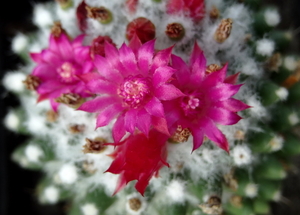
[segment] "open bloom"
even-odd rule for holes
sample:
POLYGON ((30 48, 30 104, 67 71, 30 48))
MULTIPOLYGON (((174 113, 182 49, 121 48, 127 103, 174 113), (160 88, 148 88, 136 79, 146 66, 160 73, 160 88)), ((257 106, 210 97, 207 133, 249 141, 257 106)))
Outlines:
POLYGON ((204 16, 205 11, 205 7, 204 0, 169 0, 167 4, 167 12, 170 14, 175 14, 182 13, 187 16, 193 18, 193 20, 197 22, 201 20, 204 16))
POLYGON ((161 101, 174 99, 183 95, 179 90, 169 83, 169 79, 173 74, 175 70, 168 66, 169 60, 171 55, 172 47, 158 52, 154 55, 154 40, 148 42, 142 45, 136 35, 130 42, 129 47, 124 43, 118 51, 112 44, 105 43, 105 58, 99 55, 95 56, 95 64, 98 70, 98 76, 94 74, 90 74, 84 77, 87 81, 87 85, 90 91, 96 95, 94 99, 86 102, 78 109, 89 112, 99 112, 97 119, 97 127, 101 127, 107 125, 113 118, 118 117, 113 128, 113 136, 115 141, 119 142, 124 135, 126 131, 133 133, 136 127, 147 136, 151 126, 163 133, 169 135, 163 107, 161 101))
POLYGON ((151 130, 148 137, 144 134, 140 132, 129 136, 128 138, 118 144, 116 150, 111 155, 114 159, 111 165, 106 172, 110 172, 116 174, 120 174, 120 176, 118 184, 114 194, 121 190, 129 181, 136 180, 138 181, 135 186, 135 187, 139 193, 143 194, 149 182, 153 175, 157 175, 160 168, 164 165, 169 166, 166 162, 167 152, 166 147, 168 136, 159 132, 155 130, 151 130))
POLYGON ((86 74, 92 71, 94 67, 90 57, 90 47, 81 45, 84 38, 84 35, 79 36, 72 41, 70 41, 66 34, 62 33, 57 37, 51 34, 49 47, 40 53, 31 53, 30 56, 38 65, 33 69, 32 75, 40 79, 40 83, 37 88, 37 92, 39 95, 38 101, 49 99, 51 103, 53 110, 57 111, 58 103, 54 100, 64 94, 70 93, 77 94, 81 97, 87 97, 91 95, 86 88, 85 83, 78 78, 78 75, 86 74))
POLYGON ((223 68, 208 74, 206 71, 206 60, 203 53, 195 42, 194 49, 190 59, 190 63, 189 67, 180 57, 173 55, 172 58, 172 66, 177 70, 175 74, 176 78, 172 83, 182 91, 186 95, 175 100, 164 103, 169 126, 172 127, 170 132, 174 132, 178 126, 189 129, 192 134, 194 142, 194 150, 201 146, 205 134, 210 140, 215 142, 219 147, 229 152, 229 148, 227 140, 223 133, 217 128, 216 124, 227 125, 231 125, 237 123, 241 118, 236 112, 243 110, 249 107, 249 106, 238 100, 232 98, 239 90, 242 85, 234 85, 237 75, 230 76, 226 79, 227 64, 223 68))

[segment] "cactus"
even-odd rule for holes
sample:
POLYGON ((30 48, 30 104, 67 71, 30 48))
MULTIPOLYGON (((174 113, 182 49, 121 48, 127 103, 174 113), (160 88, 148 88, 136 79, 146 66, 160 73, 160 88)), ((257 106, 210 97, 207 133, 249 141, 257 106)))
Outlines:
POLYGON ((288 48, 293 36, 290 32, 277 29, 281 18, 275 6, 262 5, 262 1, 196 0, 167 0, 163 1, 149 0, 106 1, 86 0, 58 0, 49 3, 36 5, 33 19, 39 30, 28 35, 18 34, 14 39, 12 50, 27 62, 16 72, 7 73, 3 80, 3 85, 20 99, 20 107, 9 112, 4 121, 7 128, 17 133, 31 135, 30 139, 15 149, 12 159, 26 169, 44 171, 44 176, 35 190, 40 204, 55 204, 61 201, 67 201, 66 215, 108 215, 131 214, 151 215, 240 214, 269 214, 271 201, 280 201, 281 182, 286 176, 292 156, 300 154, 298 129, 300 113, 297 107, 300 97, 298 56, 289 52, 288 48))

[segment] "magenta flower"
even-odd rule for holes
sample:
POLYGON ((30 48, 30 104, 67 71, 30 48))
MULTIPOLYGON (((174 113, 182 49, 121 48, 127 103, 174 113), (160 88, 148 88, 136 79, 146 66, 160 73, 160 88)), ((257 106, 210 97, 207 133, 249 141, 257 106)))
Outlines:
POLYGON ((178 126, 189 129, 193 136, 194 145, 193 150, 194 150, 201 146, 205 134, 210 140, 215 142, 218 146, 228 152, 229 150, 229 146, 226 138, 222 132, 217 128, 216 124, 225 125, 231 125, 236 123, 242 118, 235 113, 250 107, 239 100, 232 98, 239 90, 242 85, 234 85, 237 75, 230 76, 226 79, 227 64, 221 69, 206 75, 206 60, 203 53, 195 42, 195 44, 189 66, 178 56, 172 55, 172 66, 177 70, 175 74, 176 78, 172 83, 182 91, 186 95, 172 101, 164 103, 165 110, 168 115, 167 117, 169 126, 171 127, 170 132, 173 133, 178 126))
POLYGON ((142 45, 139 39, 135 36, 130 42, 129 47, 124 43, 118 51, 112 44, 105 43, 105 58, 99 55, 95 56, 95 64, 98 70, 99 76, 97 77, 93 74, 83 77, 88 80, 87 85, 90 91, 96 95, 94 99, 84 103, 79 109, 88 112, 98 112, 97 123, 96 127, 101 127, 106 125, 117 116, 117 119, 113 127, 113 138, 118 143, 127 131, 133 134, 135 127, 147 135, 152 125, 156 129, 161 132, 169 135, 163 107, 161 101, 171 100, 183 95, 179 90, 169 83, 169 79, 173 74, 175 70, 168 66, 171 54, 172 47, 158 52, 154 55, 154 40, 148 42, 142 45))
POLYGON ((59 37, 54 37, 51 33, 49 47, 40 53, 31 53, 30 56, 38 65, 33 69, 32 75, 38 77, 41 82, 37 88, 37 92, 39 95, 38 101, 49 99, 51 103, 53 110, 57 112, 58 104, 54 99, 59 97, 63 94, 68 93, 72 93, 77 94, 82 97, 87 97, 91 95, 87 89, 84 82, 80 80, 77 76, 91 72, 94 67, 90 57, 90 47, 81 45, 84 38, 84 35, 79 36, 72 41, 68 39, 67 35, 61 33, 59 37))
POLYGON ((174 14, 183 13, 187 16, 193 18, 194 21, 196 22, 200 21, 204 17, 205 11, 205 5, 204 0, 169 0, 167 3, 166 8, 167 6, 167 12, 170 14, 174 14))
POLYGON ((114 193, 115 194, 123 188, 128 182, 133 180, 137 180, 135 187, 143 196, 143 194, 150 180, 154 175, 158 175, 158 172, 163 165, 170 166, 166 162, 167 153, 166 148, 166 142, 169 137, 155 130, 151 130, 149 133, 149 137, 142 133, 138 133, 130 136, 123 141, 118 144, 116 150, 110 156, 114 158, 114 160, 111 165, 106 172, 110 172, 116 174, 120 174, 119 182, 114 193))

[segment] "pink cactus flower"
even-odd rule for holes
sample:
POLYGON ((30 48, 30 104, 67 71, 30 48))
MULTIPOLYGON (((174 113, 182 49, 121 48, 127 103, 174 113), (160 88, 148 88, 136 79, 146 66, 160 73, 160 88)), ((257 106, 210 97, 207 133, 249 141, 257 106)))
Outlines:
POLYGON ((38 101, 49 99, 51 103, 53 110, 57 112, 58 104, 54 99, 59 97, 65 93, 75 93, 82 97, 87 97, 91 95, 86 88, 85 83, 76 76, 91 72, 95 68, 90 57, 90 47, 81 45, 84 38, 84 35, 79 36, 72 41, 70 41, 66 34, 62 33, 58 38, 51 34, 49 47, 40 53, 31 53, 30 56, 38 65, 33 69, 32 75, 38 77, 41 82, 37 89, 39 96, 38 101))
POLYGON ((90 112, 98 112, 97 123, 96 127, 106 126, 111 120, 118 117, 113 127, 113 137, 116 143, 120 141, 127 131, 133 134, 136 127, 146 135, 152 126, 159 131, 169 135, 163 107, 161 101, 171 100, 183 95, 179 90, 169 83, 169 79, 176 70, 168 66, 171 55, 172 47, 158 52, 154 55, 154 40, 148 42, 142 45, 136 35, 130 42, 129 47, 124 43, 118 51, 112 44, 105 43, 105 58, 98 55, 95 56, 95 65, 99 74, 97 78, 93 73, 83 77, 88 80, 87 85, 90 91, 96 95, 94 99, 86 102, 79 107, 79 110, 90 112))
POLYGON ((167 12, 170 14, 175 14, 182 13, 189 17, 193 18, 194 21, 197 22, 201 20, 204 16, 205 11, 205 7, 204 0, 169 0, 167 4, 167 12))
POLYGON ((114 158, 114 160, 111 165, 106 172, 110 172, 116 174, 120 174, 119 182, 114 193, 115 194, 123 188, 128 182, 133 180, 137 180, 135 187, 139 193, 140 192, 143 195, 146 188, 150 180, 154 175, 158 176, 158 171, 165 165, 169 167, 168 163, 166 163, 167 152, 166 149, 166 142, 169 137, 155 130, 151 130, 149 133, 149 137, 142 133, 138 133, 131 135, 126 139, 118 144, 116 150, 110 156, 114 158))
POLYGON ((235 124, 242 118, 235 113, 250 107, 237 99, 232 98, 239 90, 242 85, 233 85, 237 78, 237 75, 230 76, 225 78, 227 70, 227 64, 223 68, 209 74, 206 73, 206 58, 196 43, 195 44, 189 66, 178 56, 172 55, 172 66, 177 70, 175 74, 176 78, 172 83, 186 95, 184 96, 169 102, 165 102, 164 105, 167 114, 168 125, 172 128, 169 132, 173 133, 178 126, 189 129, 193 136, 194 150, 200 147, 203 142, 204 135, 217 144, 221 148, 228 152, 229 150, 229 146, 226 138, 223 133, 219 130, 216 124, 225 125, 230 125, 235 124))
POLYGON ((128 9, 130 13, 135 13, 137 9, 138 1, 139 0, 127 0, 125 4, 128 9))

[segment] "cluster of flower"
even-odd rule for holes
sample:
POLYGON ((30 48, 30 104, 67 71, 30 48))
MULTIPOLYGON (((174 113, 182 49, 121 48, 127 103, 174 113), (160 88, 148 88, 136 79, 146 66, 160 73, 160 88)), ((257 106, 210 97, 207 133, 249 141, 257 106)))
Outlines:
MULTIPOLYGON (((105 126, 115 119, 112 131, 114 143, 108 143, 115 146, 115 151, 111 156, 115 159, 107 171, 113 173, 121 175, 115 193, 125 186, 129 181, 138 180, 135 187, 139 192, 143 194, 152 176, 158 173, 159 169, 164 165, 168 166, 166 160, 167 154, 166 147, 167 141, 180 142, 186 141, 189 135, 193 136, 193 151, 201 146, 205 137, 215 142, 217 146, 229 152, 229 145, 225 136, 218 128, 216 124, 225 125, 234 125, 242 118, 236 113, 250 107, 237 99, 232 98, 239 90, 242 85, 236 85, 238 74, 226 77, 227 64, 222 67, 216 64, 206 65, 206 59, 203 52, 195 42, 188 65, 181 57, 172 54, 172 47, 161 50, 154 50, 155 40, 143 36, 147 35, 147 31, 140 35, 135 30, 130 37, 128 46, 124 43, 119 49, 108 36, 100 36, 93 40, 92 46, 83 46, 84 35, 79 36, 72 40, 57 22, 50 36, 49 47, 40 53, 31 53, 31 58, 38 64, 24 82, 29 89, 36 90, 39 95, 38 101, 49 99, 53 110, 57 111, 60 103, 66 104, 79 110, 98 114, 96 128, 105 126)), ((199 1, 169 1, 169 13, 173 13, 178 8, 186 10, 192 8, 203 11, 203 1, 201 7, 193 7, 193 3, 199 5, 199 1)), ((195 21, 201 20, 201 12, 188 10, 190 15, 195 21)), ((134 11, 134 6, 137 1, 127 1, 128 7, 134 11)), ((79 23, 83 23, 81 19, 78 12, 77 16, 79 23)))

